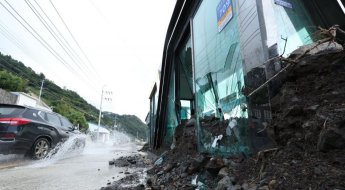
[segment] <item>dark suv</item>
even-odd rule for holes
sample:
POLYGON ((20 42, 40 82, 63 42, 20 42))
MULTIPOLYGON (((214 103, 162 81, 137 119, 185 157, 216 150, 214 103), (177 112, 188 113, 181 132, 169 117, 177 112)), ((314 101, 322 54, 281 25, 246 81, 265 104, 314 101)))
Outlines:
MULTIPOLYGON (((57 145, 57 144, 66 140, 70 137, 81 133, 66 119, 66 118, 56 113, 42 110, 35 108, 16 105, 0 104, 0 154, 24 154, 29 155, 34 159, 41 159, 47 156, 48 152, 57 145)), ((85 145, 85 138, 76 138, 76 145, 83 148, 85 145)))

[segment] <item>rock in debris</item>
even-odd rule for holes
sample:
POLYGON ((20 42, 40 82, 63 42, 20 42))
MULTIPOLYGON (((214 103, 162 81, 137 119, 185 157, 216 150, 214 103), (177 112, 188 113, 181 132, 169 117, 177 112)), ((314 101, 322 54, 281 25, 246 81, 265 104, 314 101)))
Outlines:
POLYGON ((314 43, 302 46, 294 51, 290 54, 289 58, 293 59, 300 56, 304 54, 309 56, 312 55, 324 54, 331 53, 339 52, 343 51, 343 46, 335 42, 331 43, 327 42, 321 43, 323 44, 318 44, 318 42, 316 42, 314 43))
POLYGON ((136 164, 136 160, 133 158, 128 158, 127 161, 131 164, 136 164))
POLYGON ((163 169, 164 172, 166 173, 171 171, 176 165, 176 163, 168 163, 163 169))
POLYGON ((151 186, 153 185, 152 179, 150 177, 148 180, 147 178, 146 185, 150 187, 151 186))
POLYGON ((239 185, 234 185, 236 186, 228 187, 227 190, 240 190, 243 188, 239 185))
POLYGON ((314 173, 318 175, 319 175, 323 174, 322 170, 318 167, 315 167, 314 169, 314 173))
POLYGON ((277 181, 275 180, 271 180, 268 185, 269 189, 272 190, 276 189, 277 187, 277 181))
POLYGON ((199 155, 195 158, 193 160, 191 164, 188 168, 188 170, 187 168, 189 174, 195 173, 196 172, 203 166, 204 162, 208 161, 207 160, 207 157, 201 154, 199 155))
POLYGON ((317 147, 319 151, 326 152, 333 149, 341 149, 345 148, 345 120, 341 122, 335 127, 331 127, 323 129, 320 134, 318 141, 317 147))
POLYGON ((221 168, 218 174, 218 176, 223 177, 228 176, 229 170, 227 167, 223 167, 222 170, 221 168))
POLYGON ((223 159, 219 158, 212 158, 212 160, 211 158, 207 164, 206 164, 205 168, 211 173, 215 175, 217 175, 221 168, 223 168, 225 165, 223 159))
POLYGON ((222 190, 233 187, 232 183, 229 176, 226 176, 224 177, 219 181, 215 190, 222 190))
POLYGON ((258 190, 270 190, 268 186, 261 186, 263 187, 259 187, 258 190))
POLYGON ((109 165, 114 165, 114 160, 110 160, 112 161, 109 161, 109 165))

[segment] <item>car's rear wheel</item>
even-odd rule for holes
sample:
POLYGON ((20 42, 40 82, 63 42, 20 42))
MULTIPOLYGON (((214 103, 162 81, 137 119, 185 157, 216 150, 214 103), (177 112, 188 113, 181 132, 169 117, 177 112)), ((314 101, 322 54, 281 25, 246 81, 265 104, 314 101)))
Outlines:
POLYGON ((34 144, 32 151, 32 155, 33 159, 41 159, 45 158, 48 154, 50 149, 50 144, 48 140, 44 138, 38 138, 34 144))

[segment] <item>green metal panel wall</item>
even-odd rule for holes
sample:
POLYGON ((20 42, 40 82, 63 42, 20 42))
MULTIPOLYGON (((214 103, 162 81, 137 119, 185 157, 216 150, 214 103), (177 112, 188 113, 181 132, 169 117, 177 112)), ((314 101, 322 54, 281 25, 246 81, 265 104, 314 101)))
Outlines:
POLYGON ((171 75, 169 83, 169 89, 167 107, 167 111, 165 127, 166 127, 165 131, 165 135, 163 143, 168 146, 173 142, 173 137, 176 126, 177 128, 178 123, 176 115, 175 106, 175 82, 174 69, 171 74, 171 75))

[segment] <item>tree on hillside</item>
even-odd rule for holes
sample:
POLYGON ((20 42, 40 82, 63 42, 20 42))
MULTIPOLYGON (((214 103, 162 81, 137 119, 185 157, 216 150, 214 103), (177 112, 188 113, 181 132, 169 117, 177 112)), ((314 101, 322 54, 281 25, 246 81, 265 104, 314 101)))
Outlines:
POLYGON ((74 109, 66 103, 62 102, 54 102, 54 112, 56 112, 66 117, 72 124, 76 126, 79 125, 80 130, 85 131, 87 130, 88 126, 86 119, 83 113, 74 109))
POLYGON ((4 71, 0 71, 0 88, 11 91, 25 91, 25 89, 27 82, 24 80, 8 72, 4 71))

